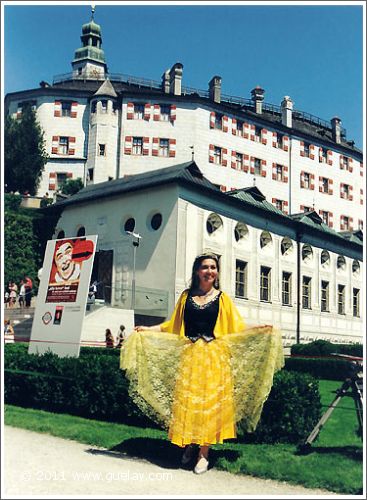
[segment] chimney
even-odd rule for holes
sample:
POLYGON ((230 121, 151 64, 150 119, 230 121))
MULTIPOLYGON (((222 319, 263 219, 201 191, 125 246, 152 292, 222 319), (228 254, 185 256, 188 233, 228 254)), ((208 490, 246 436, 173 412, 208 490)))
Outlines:
POLYGON ((258 114, 262 114, 262 103, 264 99, 264 96, 265 90, 258 86, 251 91, 252 100, 254 101, 255 105, 255 112, 258 114))
POLYGON ((170 89, 170 77, 169 75, 170 71, 169 69, 165 71, 162 76, 162 89, 164 92, 165 93, 169 93, 170 89))
POLYGON ((292 120, 293 104, 294 104, 292 100, 289 96, 285 96, 282 102, 281 103, 282 123, 284 125, 290 128, 292 128, 292 120))
POLYGON ((219 76, 214 76, 209 83, 209 98, 215 102, 218 103, 222 102, 221 101, 221 77, 219 76))
POLYGON ((169 72, 170 84, 170 93, 172 93, 175 95, 181 95, 181 84, 183 69, 183 65, 180 63, 175 63, 169 72))
POLYGON ((341 142, 341 122, 340 118, 336 117, 335 117, 331 119, 332 133, 332 137, 334 141, 338 144, 342 143, 341 142))

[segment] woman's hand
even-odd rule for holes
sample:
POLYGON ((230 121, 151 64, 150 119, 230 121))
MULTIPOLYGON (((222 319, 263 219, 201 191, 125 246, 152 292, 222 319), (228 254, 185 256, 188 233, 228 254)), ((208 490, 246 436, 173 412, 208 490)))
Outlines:
POLYGON ((136 326, 134 329, 134 331, 140 332, 145 330, 149 330, 150 328, 146 326, 143 326, 139 325, 141 326, 136 326))

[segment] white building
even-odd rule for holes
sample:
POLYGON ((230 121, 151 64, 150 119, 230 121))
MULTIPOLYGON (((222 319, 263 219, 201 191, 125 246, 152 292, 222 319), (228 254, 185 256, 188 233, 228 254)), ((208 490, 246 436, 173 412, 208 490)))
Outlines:
POLYGON ((170 314, 179 295, 189 284, 192 264, 196 255, 206 250, 213 251, 220 256, 222 288, 231 295, 249 325, 269 323, 282 327, 285 346, 298 340, 305 341, 324 339, 340 342, 359 342, 363 340, 361 309, 362 301, 362 260, 363 248, 361 231, 338 233, 328 227, 314 211, 287 216, 267 201, 256 186, 225 193, 203 176, 194 161, 157 170, 147 167, 147 172, 107 182, 90 185, 69 199, 52 206, 46 210, 60 210, 61 215, 54 237, 72 237, 85 234, 98 234, 98 246, 93 275, 100 283, 99 294, 114 307, 130 308, 132 301, 133 243, 126 231, 133 231, 141 235, 140 245, 136 249, 136 287, 135 310, 139 324, 158 323, 170 314))
POLYGON ((28 103, 35 107, 40 124, 45 132, 46 149, 50 156, 39 189, 40 196, 47 192, 52 195, 67 178, 82 178, 86 184, 98 183, 144 172, 151 172, 171 165, 189 161, 194 157, 196 163, 208 179, 225 191, 256 185, 270 203, 279 208, 286 214, 296 213, 314 209, 328 226, 338 231, 362 229, 364 216, 363 181, 363 157, 352 141, 347 141, 340 119, 335 117, 329 123, 307 113, 295 110, 291 98, 285 97, 280 106, 264 103, 264 89, 257 87, 251 91, 251 100, 222 94, 220 76, 211 78, 207 91, 182 86, 183 66, 179 62, 164 73, 160 82, 123 75, 108 74, 102 44, 101 28, 93 19, 82 28, 82 46, 76 50, 71 73, 54 78, 52 85, 45 82, 40 82, 40 88, 10 93, 5 98, 6 111, 15 117, 21 117, 23 106, 28 103))

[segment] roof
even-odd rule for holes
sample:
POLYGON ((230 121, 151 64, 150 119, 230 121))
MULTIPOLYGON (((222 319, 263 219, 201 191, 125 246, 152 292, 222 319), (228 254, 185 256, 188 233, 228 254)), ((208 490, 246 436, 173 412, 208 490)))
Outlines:
POLYGON ((113 86, 110 80, 106 79, 95 93, 94 96, 102 95, 103 96, 108 96, 112 97, 117 98, 117 95, 113 86))
POLYGON ((49 209, 61 209, 81 203, 98 202, 99 199, 117 197, 123 194, 151 188, 171 183, 175 183, 196 190, 209 201, 212 209, 216 211, 216 206, 225 204, 229 208, 234 205, 244 213, 255 213, 267 221, 274 220, 278 227, 290 228, 295 235, 314 234, 321 241, 331 240, 340 245, 345 246, 346 241, 361 253, 363 246, 363 235, 361 231, 342 233, 338 233, 325 224, 315 211, 286 215, 267 201, 259 189, 255 186, 224 193, 204 176, 194 161, 192 161, 149 172, 128 176, 114 180, 87 186, 74 195, 49 207, 49 209))

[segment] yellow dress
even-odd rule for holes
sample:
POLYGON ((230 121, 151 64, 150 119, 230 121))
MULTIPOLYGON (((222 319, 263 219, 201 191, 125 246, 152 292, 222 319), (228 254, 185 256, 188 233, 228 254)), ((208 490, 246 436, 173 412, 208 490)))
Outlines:
POLYGON ((129 383, 130 396, 144 413, 158 423, 168 429, 168 436, 172 443, 182 446, 192 443, 203 445, 222 443, 224 439, 236 438, 236 422, 242 420, 242 426, 250 432, 255 429, 260 417, 263 405, 270 391, 274 373, 284 365, 284 358, 280 331, 271 327, 262 328, 256 327, 247 329, 237 309, 228 295, 222 292, 219 298, 219 311, 214 330, 215 341, 208 342, 200 339, 194 343, 185 336, 184 311, 188 292, 184 291, 178 301, 171 319, 161 325, 162 332, 135 332, 129 336, 121 350, 121 368, 125 370, 129 383))

